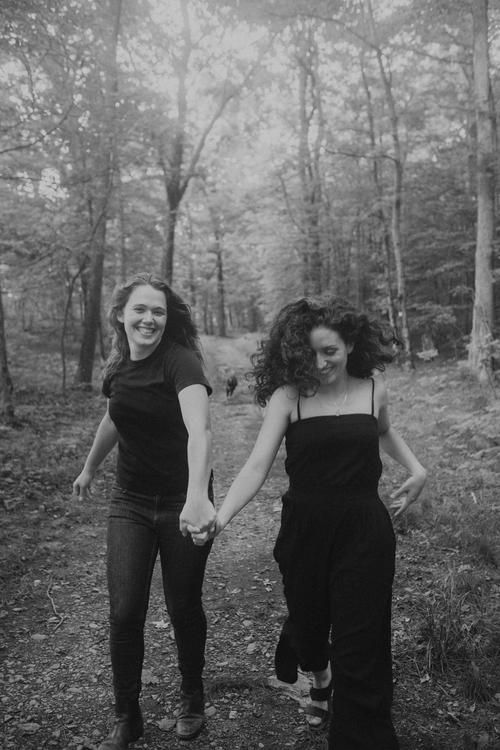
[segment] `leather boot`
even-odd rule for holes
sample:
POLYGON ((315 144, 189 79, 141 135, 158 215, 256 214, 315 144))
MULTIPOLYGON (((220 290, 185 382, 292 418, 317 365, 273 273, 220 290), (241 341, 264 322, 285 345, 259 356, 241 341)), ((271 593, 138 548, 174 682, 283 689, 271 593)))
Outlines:
POLYGON ((197 690, 188 694, 181 689, 180 707, 177 715, 176 726, 176 733, 180 740, 186 740, 194 739, 201 731, 205 723, 206 719, 204 711, 204 699, 202 690, 197 690))
POLYGON ((99 750, 127 750, 129 743, 133 742, 141 737, 143 733, 143 720, 140 710, 138 714, 133 714, 124 713, 116 715, 114 726, 110 734, 99 747, 99 750))

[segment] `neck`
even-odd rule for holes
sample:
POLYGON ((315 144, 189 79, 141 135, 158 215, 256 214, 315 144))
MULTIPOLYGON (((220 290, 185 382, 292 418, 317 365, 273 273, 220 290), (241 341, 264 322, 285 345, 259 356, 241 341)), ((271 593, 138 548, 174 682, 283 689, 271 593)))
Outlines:
POLYGON ((343 396, 348 389, 349 385, 349 377, 346 373, 346 375, 330 384, 321 385, 317 391, 325 395, 338 396, 343 396))

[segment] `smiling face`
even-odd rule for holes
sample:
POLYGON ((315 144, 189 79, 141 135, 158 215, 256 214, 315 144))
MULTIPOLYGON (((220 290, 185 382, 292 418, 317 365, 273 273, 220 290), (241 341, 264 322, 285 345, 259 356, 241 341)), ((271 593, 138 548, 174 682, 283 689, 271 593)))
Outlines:
POLYGON ((124 326, 129 346, 131 359, 136 360, 145 358, 155 350, 159 344, 165 330, 167 319, 167 304, 164 292, 148 285, 139 285, 133 289, 122 311, 118 313, 117 318, 124 326))
POLYGON ((348 356, 352 350, 353 346, 345 343, 338 332, 329 328, 323 326, 319 326, 312 329, 310 335, 310 344, 316 359, 317 374, 320 381, 321 385, 329 385, 343 379, 347 373, 346 369, 348 356))

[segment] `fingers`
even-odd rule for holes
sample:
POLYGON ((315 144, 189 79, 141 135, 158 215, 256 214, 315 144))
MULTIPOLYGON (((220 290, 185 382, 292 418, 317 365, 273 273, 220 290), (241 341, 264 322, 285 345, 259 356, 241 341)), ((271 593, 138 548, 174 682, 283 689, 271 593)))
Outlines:
POLYGON ((393 515, 394 518, 396 518, 406 510, 409 504, 406 499, 404 501, 396 503, 391 504, 391 510, 395 511, 393 515))
POLYGON ((73 486, 72 497, 73 499, 77 499, 84 500, 90 495, 90 488, 86 487, 82 487, 81 485, 75 483, 73 486))
POLYGON ((391 494, 391 498, 395 498, 397 494, 398 499, 391 503, 391 510, 395 510, 393 517, 395 518, 404 513, 416 498, 416 495, 410 491, 406 490, 400 490, 392 495, 391 494), (400 496, 404 494, 404 498, 400 496))
POLYGON ((203 545, 210 539, 210 535, 208 531, 204 531, 206 532, 198 533, 191 533, 191 537, 194 544, 198 546, 202 546, 203 545))
POLYGON ((192 539, 193 543, 197 545, 202 545, 209 541, 209 540, 214 539, 217 533, 217 526, 214 520, 214 522, 210 528, 203 530, 204 531, 188 525, 188 529, 192 539))

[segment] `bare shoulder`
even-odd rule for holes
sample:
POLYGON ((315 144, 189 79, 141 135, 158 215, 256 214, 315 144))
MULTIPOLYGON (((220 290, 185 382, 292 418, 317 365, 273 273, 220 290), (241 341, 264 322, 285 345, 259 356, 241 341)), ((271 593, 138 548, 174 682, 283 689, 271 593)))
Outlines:
POLYGON ((290 415, 296 407, 298 396, 298 390, 294 387, 287 384, 276 389, 270 399, 269 406, 273 405, 273 408, 278 409, 290 415))

